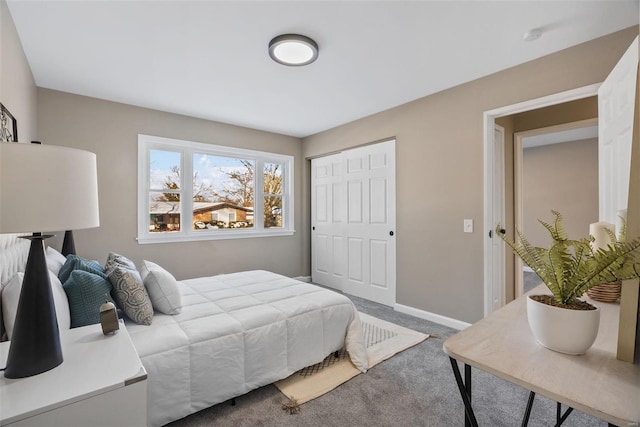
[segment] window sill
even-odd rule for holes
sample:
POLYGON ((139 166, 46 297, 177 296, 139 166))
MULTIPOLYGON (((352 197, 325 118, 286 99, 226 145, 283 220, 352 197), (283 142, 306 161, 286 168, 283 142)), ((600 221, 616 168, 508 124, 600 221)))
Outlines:
POLYGON ((197 241, 218 240, 224 240, 248 238, 273 237, 284 236, 289 236, 294 234, 296 230, 282 230, 256 231, 244 231, 226 230, 224 231, 213 231, 191 232, 187 234, 177 232, 174 234, 169 233, 161 235, 148 235, 136 238, 138 244, 150 244, 167 243, 197 241))

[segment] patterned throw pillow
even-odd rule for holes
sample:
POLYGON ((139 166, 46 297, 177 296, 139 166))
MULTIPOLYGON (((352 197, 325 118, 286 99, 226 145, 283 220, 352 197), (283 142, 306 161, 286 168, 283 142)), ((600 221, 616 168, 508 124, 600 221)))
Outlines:
POLYGON ((116 301, 128 317, 136 323, 146 325, 150 325, 153 319, 153 308, 150 300, 140 275, 137 270, 132 270, 128 268, 120 266, 115 266, 109 272, 108 278, 113 286, 116 301))
POLYGON ((137 271, 135 264, 129 259, 123 256, 113 252, 111 252, 108 256, 107 260, 105 264, 105 273, 108 277, 112 271, 116 267, 123 267, 128 269, 137 271))
POLYGON ((71 254, 68 255, 64 264, 59 270, 58 277, 63 284, 69 279, 72 271, 77 270, 86 271, 98 275, 106 279, 104 268, 96 261, 91 261, 76 255, 71 254))
POLYGON ((99 309, 105 300, 105 294, 108 301, 113 302, 110 293, 112 288, 111 283, 102 276, 81 270, 74 270, 70 275, 69 279, 62 285, 67 295, 71 317, 71 327, 74 328, 93 324, 100 323, 99 309))
POLYGON ((181 311, 182 300, 177 281, 173 275, 157 264, 144 260, 140 271, 144 285, 148 292, 153 308, 162 313, 172 315, 179 314, 181 311))

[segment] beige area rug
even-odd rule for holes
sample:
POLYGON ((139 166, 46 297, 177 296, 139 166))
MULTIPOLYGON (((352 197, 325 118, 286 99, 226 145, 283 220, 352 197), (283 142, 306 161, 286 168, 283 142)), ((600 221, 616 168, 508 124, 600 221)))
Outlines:
MULTIPOLYGON (((361 373, 351 362, 345 349, 341 349, 337 358, 332 354, 319 363, 301 370, 282 380, 275 383, 276 387, 286 396, 300 404, 307 402, 328 392, 361 373)), ((411 347, 429 338, 429 334, 424 334, 374 317, 363 313, 359 313, 362 325, 368 355, 369 369, 398 353, 411 347)))

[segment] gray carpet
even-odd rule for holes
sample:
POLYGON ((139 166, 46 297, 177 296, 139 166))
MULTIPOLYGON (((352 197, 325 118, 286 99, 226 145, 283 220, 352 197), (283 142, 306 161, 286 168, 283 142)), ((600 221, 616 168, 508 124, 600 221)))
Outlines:
POLYGON ((524 271, 523 274, 524 279, 523 284, 523 289, 524 293, 528 292, 529 291, 537 286, 543 282, 536 273, 532 272, 524 271))
MULTIPOLYGON (((273 385, 266 386, 239 397, 236 406, 231 406, 228 401, 169 424, 173 427, 221 426, 337 426, 341 427, 362 426, 439 426, 464 426, 463 404, 455 383, 449 360, 442 350, 442 342, 457 331, 447 327, 397 312, 387 307, 355 297, 351 297, 358 309, 365 313, 421 332, 440 335, 440 339, 431 338, 377 365, 365 374, 359 375, 331 392, 301 406, 301 411, 294 415, 287 414, 280 407, 287 400, 273 385)), ((529 391, 473 368, 473 404, 479 425, 495 427, 520 425, 529 391)), ((534 404, 529 425, 534 427, 555 425, 556 403, 538 395, 534 404)), ((604 422, 574 410, 563 426, 579 427, 608 426, 604 422)))

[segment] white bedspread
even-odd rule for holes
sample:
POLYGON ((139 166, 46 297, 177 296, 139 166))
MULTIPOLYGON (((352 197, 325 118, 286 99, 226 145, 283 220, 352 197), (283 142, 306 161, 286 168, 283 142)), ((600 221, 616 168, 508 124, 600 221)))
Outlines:
POLYGON ((181 314, 171 316, 156 313, 151 326, 138 325, 128 322, 127 328, 148 375, 148 421, 151 426, 161 425, 281 379, 304 367, 320 362, 324 357, 345 346, 355 366, 364 372, 368 369, 366 351, 359 317, 355 308, 348 298, 335 292, 266 271, 250 271, 238 273, 180 281, 183 303, 181 314))

